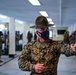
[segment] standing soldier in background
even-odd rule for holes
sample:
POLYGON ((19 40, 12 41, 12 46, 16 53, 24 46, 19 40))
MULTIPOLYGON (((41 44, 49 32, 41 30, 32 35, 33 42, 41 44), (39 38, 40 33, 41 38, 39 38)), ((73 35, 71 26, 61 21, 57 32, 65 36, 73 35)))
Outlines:
POLYGON ((65 31, 63 35, 64 37, 63 41, 62 42, 62 43, 67 44, 71 43, 70 42, 69 37, 69 32, 67 31, 65 31))
POLYGON ((76 31, 73 31, 75 32, 71 32, 73 33, 71 34, 69 39, 71 44, 72 42, 73 44, 76 43, 76 31))
POLYGON ((35 26, 31 26, 31 28, 36 28, 36 33, 38 37, 38 40, 34 41, 34 42, 32 41, 28 43, 24 46, 24 48, 20 56, 19 55, 18 64, 20 69, 24 71, 31 71, 31 74, 29 75, 57 75, 57 68, 60 55, 63 54, 67 56, 71 56, 76 55, 76 44, 69 44, 71 45, 67 44, 63 44, 59 42, 51 40, 50 38, 49 40, 49 31, 48 27, 50 26, 54 26, 52 24, 48 24, 48 22, 46 18, 47 17, 42 16, 38 16, 35 22, 36 25, 35 26))
POLYGON ((28 42, 32 41, 32 37, 33 37, 32 33, 29 31, 28 30, 27 36, 28 42))
POLYGON ((34 41, 38 40, 37 39, 37 36, 35 32, 34 33, 34 41))
POLYGON ((1 58, 2 52, 2 42, 3 44, 2 35, 3 35, 1 31, 0 32, 0 62, 2 62, 1 58))

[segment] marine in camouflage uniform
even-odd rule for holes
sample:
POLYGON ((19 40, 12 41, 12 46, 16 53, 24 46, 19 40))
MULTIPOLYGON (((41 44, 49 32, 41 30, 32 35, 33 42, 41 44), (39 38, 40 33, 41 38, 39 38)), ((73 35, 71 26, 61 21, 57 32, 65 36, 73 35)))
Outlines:
POLYGON ((33 36, 31 32, 29 30, 27 36, 28 42, 30 42, 31 41, 33 36))
POLYGON ((1 59, 2 51, 2 41, 3 43, 2 36, 2 32, 0 30, 0 57, 1 59))
POLYGON ((60 55, 61 54, 65 54, 67 56, 71 56, 76 54, 72 51, 72 50, 69 45, 58 44, 58 42, 53 42, 52 40, 48 40, 48 42, 46 43, 42 43, 38 41, 36 42, 31 42, 24 46, 24 48, 21 55, 20 56, 18 60, 19 66, 20 69, 26 71, 32 71, 31 74, 32 75, 57 75, 57 66, 60 55), (33 65, 37 63, 41 63, 45 65, 45 68, 41 74, 36 73, 33 69, 33 65))
POLYGON ((0 63, 4 62, 3 61, 1 58, 2 52, 2 43, 3 41, 1 36, 3 35, 1 31, 0 32, 0 63))
MULTIPOLYGON (((40 42, 42 41, 38 39, 37 41, 30 42, 24 46, 24 47, 20 56, 19 55, 18 64, 20 69, 24 71, 31 71, 31 74, 29 75, 57 75, 57 69, 59 58, 61 54, 65 54, 67 56, 71 56, 76 55, 76 54, 72 49, 69 44, 64 44, 61 42, 57 42, 50 39, 44 40, 42 40, 47 42, 40 42), (37 63, 40 63, 44 65, 45 67, 41 72, 41 73, 36 72, 35 67, 37 63)), ((38 29, 38 26, 40 27, 40 24, 43 25, 43 27, 45 27, 45 24, 47 28, 47 23, 45 21, 46 21, 45 17, 41 16, 40 15, 39 19, 37 19, 40 20, 40 18, 43 18, 44 21, 43 21, 42 20, 43 24, 39 23, 39 20, 38 22, 38 24, 36 24, 37 26, 36 26, 38 29)), ((47 36, 48 37, 47 33, 48 35, 48 32, 46 28, 44 28, 41 29, 44 30, 46 29, 44 36, 41 32, 40 34, 43 36, 41 37, 45 36, 46 37, 47 36)))
POLYGON ((63 35, 64 37, 64 38, 62 42, 64 44, 69 44, 70 43, 69 36, 69 32, 67 31, 65 31, 63 35))
POLYGON ((73 43, 73 44, 76 43, 76 31, 75 31, 71 34, 70 39, 70 44, 73 43))

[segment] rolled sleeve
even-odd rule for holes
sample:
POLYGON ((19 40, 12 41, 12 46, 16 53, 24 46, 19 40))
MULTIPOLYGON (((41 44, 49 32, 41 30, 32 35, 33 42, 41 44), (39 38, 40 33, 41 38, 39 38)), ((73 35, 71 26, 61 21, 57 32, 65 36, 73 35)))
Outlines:
POLYGON ((65 54, 65 56, 72 56, 76 55, 76 53, 74 52, 69 44, 63 44, 59 42, 58 45, 58 47, 57 48, 60 54, 65 54))

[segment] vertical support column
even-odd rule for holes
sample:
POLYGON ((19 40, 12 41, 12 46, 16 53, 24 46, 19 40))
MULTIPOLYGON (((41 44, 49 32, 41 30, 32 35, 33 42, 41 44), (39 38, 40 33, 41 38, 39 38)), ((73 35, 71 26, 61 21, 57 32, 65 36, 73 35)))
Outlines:
POLYGON ((76 22, 74 25, 74 31, 76 31, 76 22))
POLYGON ((23 24, 23 45, 22 48, 26 43, 27 45, 27 34, 28 26, 25 21, 23 24))
POLYGON ((60 8, 60 14, 59 12, 60 18, 60 25, 62 28, 61 21, 62 21, 61 18, 61 0, 60 0, 60 4, 59 2, 60 8))
POLYGON ((15 55, 15 19, 11 17, 10 19, 9 28, 9 57, 14 57, 15 55))

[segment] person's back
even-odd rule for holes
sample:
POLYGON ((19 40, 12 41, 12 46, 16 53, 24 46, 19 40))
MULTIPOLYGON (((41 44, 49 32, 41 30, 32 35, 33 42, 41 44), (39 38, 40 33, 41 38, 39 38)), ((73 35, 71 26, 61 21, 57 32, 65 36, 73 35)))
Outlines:
POLYGON ((67 44, 71 43, 70 42, 69 39, 69 32, 67 31, 65 31, 63 35, 64 37, 64 38, 62 42, 62 43, 67 44))
POLYGON ((1 35, 0 36, 0 57, 1 59, 2 51, 2 43, 3 41, 1 35))
POLYGON ((31 41, 33 36, 31 32, 29 30, 27 36, 28 42, 30 42, 31 41))
POLYGON ((35 32, 34 34, 34 40, 36 41, 37 40, 37 36, 35 32))

